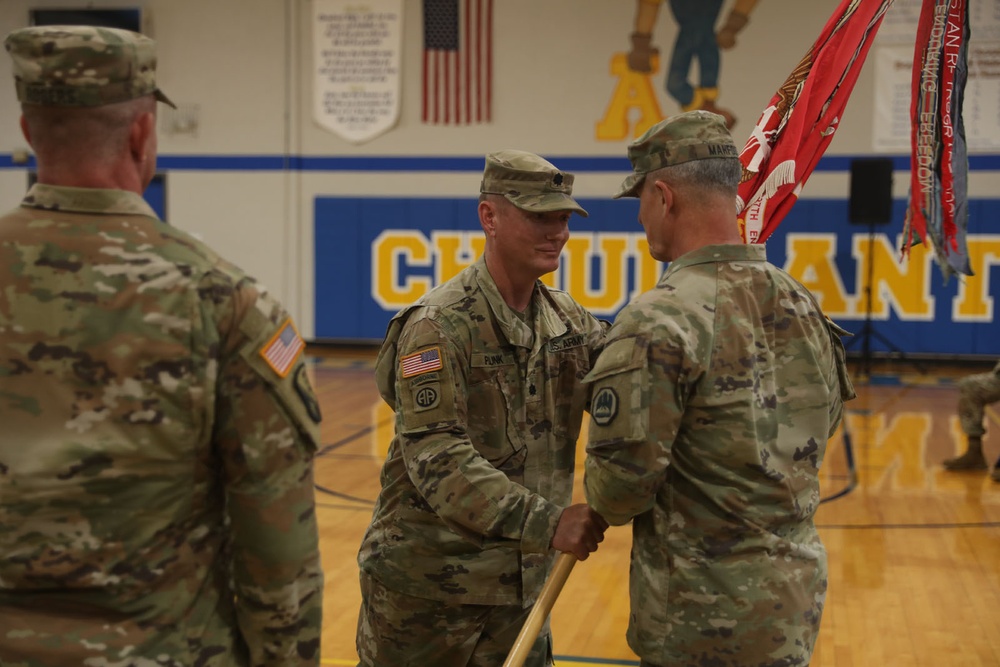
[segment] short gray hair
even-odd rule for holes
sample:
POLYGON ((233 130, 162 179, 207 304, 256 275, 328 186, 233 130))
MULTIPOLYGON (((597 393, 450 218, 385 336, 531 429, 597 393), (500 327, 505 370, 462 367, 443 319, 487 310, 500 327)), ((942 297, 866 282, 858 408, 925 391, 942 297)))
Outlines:
POLYGON ((713 190, 722 194, 735 196, 742 174, 742 164, 738 159, 730 158, 709 158, 705 159, 692 160, 676 165, 657 170, 647 175, 645 179, 649 182, 660 180, 672 185, 686 188, 705 189, 713 190))

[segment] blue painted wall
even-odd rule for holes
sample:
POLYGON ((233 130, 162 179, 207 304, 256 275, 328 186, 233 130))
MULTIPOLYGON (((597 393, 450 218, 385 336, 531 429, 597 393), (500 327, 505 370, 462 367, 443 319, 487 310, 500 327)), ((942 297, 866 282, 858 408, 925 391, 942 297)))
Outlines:
MULTIPOLYGON (((464 230, 481 237, 474 198, 360 198, 318 197, 315 201, 315 318, 317 339, 380 339, 395 308, 383 308, 373 297, 373 277, 390 271, 392 267, 373 267, 373 244, 386 229, 430 239, 434 230, 464 230)), ((934 299, 933 320, 922 321, 890 308, 884 317, 873 316, 873 328, 891 344, 872 337, 873 351, 888 351, 895 346, 904 352, 947 355, 1000 355, 1000 332, 992 322, 954 322, 952 312, 962 277, 945 282, 936 264, 932 263, 928 287, 934 299)), ((836 248, 834 263, 849 298, 862 294, 867 273, 852 253, 858 235, 867 239, 869 227, 848 223, 848 200, 800 200, 767 243, 769 260, 781 267, 788 261, 788 235, 834 235, 836 248)), ((641 236, 636 200, 580 199, 582 205, 591 213, 588 219, 573 216, 570 224, 572 233, 625 233, 641 236)), ((1000 241, 1000 199, 974 199, 969 202, 970 222, 969 227, 970 243, 979 240, 1000 241)), ((396 259, 397 284, 407 279, 426 278, 433 283, 435 260, 432 254, 424 267, 404 256, 396 259)), ((874 228, 876 236, 896 248, 906 201, 895 200, 892 224, 874 228)), ((866 314, 853 308, 849 311, 832 315, 849 330, 860 331, 866 314)), ((1000 266, 987 267, 989 296, 1000 296, 1000 266)), ((598 288, 601 258, 592 258, 591 288, 598 288)), ((636 285, 630 270, 627 288, 630 294, 636 285)), ((597 314, 612 319, 616 311, 597 314)), ((992 261, 1000 265, 1000 253, 992 261)))

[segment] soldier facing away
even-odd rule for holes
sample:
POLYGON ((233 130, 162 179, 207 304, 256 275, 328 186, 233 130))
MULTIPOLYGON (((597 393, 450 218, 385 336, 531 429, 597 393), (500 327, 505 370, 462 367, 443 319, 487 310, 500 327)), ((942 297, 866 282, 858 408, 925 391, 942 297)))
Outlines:
MULTIPOLYGON (((376 379, 382 398, 396 410, 396 432, 381 473, 381 490, 359 554, 362 601, 357 634, 357 648, 363 667, 501 665, 509 652, 548 573, 557 549, 586 559, 602 539, 607 524, 584 504, 571 505, 576 443, 588 397, 582 381, 603 345, 605 327, 564 292, 547 288, 538 278, 557 269, 572 212, 587 214, 571 196, 573 177, 532 153, 507 150, 487 156, 478 208, 479 221, 486 235, 485 253, 479 260, 393 317, 377 360, 376 379)), ((536 667, 552 664, 551 636, 547 628, 540 633, 525 664, 536 667)))
POLYGON ((21 129, 37 155, 38 177, 18 208, 0 217, 0 540, 0 662, 6 667, 157 665, 163 667, 319 664, 322 588, 312 478, 320 415, 302 360, 303 343, 283 307, 250 278, 199 241, 160 221, 141 196, 155 172, 157 100, 171 104, 156 86, 154 42, 124 30, 73 26, 19 29, 5 38, 22 110, 21 129))
POLYGON ((731 667, 808 664, 817 635, 827 583, 826 554, 812 519, 820 501, 818 475, 827 442, 841 420, 844 400, 854 397, 838 327, 824 317, 812 295, 789 275, 766 261, 764 246, 742 244, 734 211, 741 163, 722 116, 695 110, 656 124, 627 150, 634 169, 616 196, 639 197, 639 215, 653 258, 671 263, 655 287, 622 309, 610 331, 607 346, 586 380, 594 387, 584 486, 588 503, 614 526, 633 521, 629 644, 646 666, 724 665, 731 667))

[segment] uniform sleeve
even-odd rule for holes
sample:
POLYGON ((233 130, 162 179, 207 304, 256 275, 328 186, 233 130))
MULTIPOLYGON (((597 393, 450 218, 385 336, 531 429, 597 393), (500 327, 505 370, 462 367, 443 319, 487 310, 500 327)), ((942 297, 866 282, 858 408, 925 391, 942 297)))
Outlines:
POLYGON ((588 337, 591 357, 591 367, 593 367, 604 348, 607 342, 607 338, 611 323, 606 320, 602 320, 590 315, 589 318, 590 328, 588 337))
MULTIPOLYGON (((412 483, 437 515, 455 531, 476 538, 487 537, 520 540, 522 553, 547 553, 562 508, 516 483, 484 456, 483 451, 494 453, 487 442, 473 444, 469 430, 470 417, 479 420, 478 427, 492 443, 506 438, 506 422, 491 414, 469 415, 467 397, 470 356, 467 346, 446 335, 432 317, 423 317, 407 324, 400 338, 395 359, 395 406, 403 460, 412 483), (498 420, 493 427, 487 425, 491 420, 498 420)), ((502 461, 494 455, 493 461, 502 467, 502 461)))
POLYGON ((830 340, 834 366, 832 377, 829 381, 830 385, 835 387, 830 396, 830 425, 828 433, 828 438, 833 436, 843 417, 844 403, 855 398, 856 393, 848 371, 845 348, 842 341, 843 336, 851 334, 836 324, 831 320, 825 317, 825 323, 830 340))
MULTIPOLYGON (((588 313, 589 318, 588 321, 591 325, 588 337, 588 343, 590 354, 590 368, 594 368, 601 353, 606 348, 608 333, 611 327, 611 323, 606 320, 599 319, 588 313)), ((589 412, 592 402, 593 394, 592 396, 593 387, 592 383, 586 384, 587 398, 586 410, 589 412)))
POLYGON ((319 407, 309 381, 302 356, 304 345, 289 317, 275 301, 245 283, 235 290, 233 307, 220 324, 223 348, 220 352, 214 443, 221 459, 230 534, 231 570, 240 632, 249 648, 252 665, 282 666, 319 665, 323 579, 319 554, 313 483, 313 458, 318 442, 319 407))
POLYGON ((585 381, 591 385, 591 419, 585 466, 584 490, 588 504, 612 525, 621 525, 653 507, 656 495, 665 477, 673 439, 679 428, 682 413, 684 392, 679 390, 678 377, 668 377, 681 367, 667 359, 650 360, 656 351, 652 348, 648 334, 618 333, 612 327, 608 344, 585 381))

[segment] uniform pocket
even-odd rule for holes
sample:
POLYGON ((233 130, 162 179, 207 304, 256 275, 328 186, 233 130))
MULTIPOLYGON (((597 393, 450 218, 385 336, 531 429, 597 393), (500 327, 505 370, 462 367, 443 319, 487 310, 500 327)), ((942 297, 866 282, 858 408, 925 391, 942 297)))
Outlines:
POLYGON ((857 396, 848 372, 846 356, 846 351, 842 341, 842 336, 851 334, 831 320, 827 318, 825 321, 830 337, 836 365, 840 388, 841 399, 844 401, 851 400, 857 396))
POLYGON ((523 470, 526 451, 522 440, 513 425, 510 390, 502 369, 485 369, 473 368, 467 390, 467 422, 468 434, 475 449, 497 469, 509 474, 523 470))
POLYGON ((551 404, 554 408, 552 418, 552 430, 557 437, 570 440, 575 442, 579 435, 583 413, 587 406, 588 393, 587 386, 582 382, 590 369, 589 349, 585 347, 577 347, 551 354, 547 362, 548 376, 548 390, 551 404))

